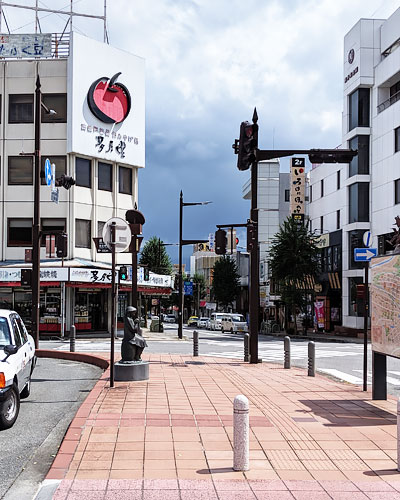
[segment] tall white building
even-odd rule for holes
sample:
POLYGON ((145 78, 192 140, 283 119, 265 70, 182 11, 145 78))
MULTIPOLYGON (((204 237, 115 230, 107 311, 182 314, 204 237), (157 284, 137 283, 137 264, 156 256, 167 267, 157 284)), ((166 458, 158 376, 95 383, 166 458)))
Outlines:
POLYGON ((358 154, 349 165, 323 165, 313 169, 310 175, 310 216, 312 229, 317 230, 326 235, 323 253, 323 273, 330 278, 324 282, 326 286, 320 299, 325 300, 327 323, 331 320, 332 312, 329 307, 329 297, 336 286, 336 292, 341 291, 341 311, 332 313, 345 330, 361 330, 363 326, 363 312, 362 299, 357 297, 357 285, 363 283, 364 263, 354 262, 354 248, 363 247, 362 235, 368 229, 373 234, 373 245, 382 254, 393 250, 387 242, 392 230, 396 215, 400 214, 400 10, 399 8, 388 20, 360 19, 344 38, 344 86, 342 148, 358 149, 358 154), (340 246, 341 268, 335 265, 334 248, 340 246), (339 271, 340 283, 333 275, 339 271))

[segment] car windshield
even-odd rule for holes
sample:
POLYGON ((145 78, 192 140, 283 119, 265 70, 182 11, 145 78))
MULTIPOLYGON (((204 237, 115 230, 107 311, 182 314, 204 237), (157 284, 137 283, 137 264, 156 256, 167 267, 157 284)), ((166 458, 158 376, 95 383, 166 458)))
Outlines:
POLYGON ((3 317, 0 317, 0 348, 11 344, 11 338, 7 318, 3 317))
POLYGON ((232 321, 237 322, 244 322, 244 320, 243 316, 239 315, 235 316, 232 316, 232 321))

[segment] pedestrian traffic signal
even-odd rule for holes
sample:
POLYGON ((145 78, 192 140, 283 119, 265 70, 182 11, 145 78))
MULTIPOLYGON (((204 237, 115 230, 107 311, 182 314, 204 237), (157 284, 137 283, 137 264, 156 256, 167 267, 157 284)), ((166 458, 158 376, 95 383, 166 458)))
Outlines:
POLYGON ((218 229, 215 233, 215 253, 218 255, 222 255, 226 254, 227 242, 227 235, 226 231, 222 229, 218 229))
POLYGON ((25 268, 21 269, 21 286, 29 286, 29 288, 32 284, 32 269, 23 269, 25 268))
POLYGON ((144 269, 144 279, 145 281, 149 281, 150 277, 150 272, 148 268, 146 266, 144 269))
POLYGON ((58 187, 63 187, 67 190, 69 190, 72 186, 76 184, 76 181, 70 176, 69 176, 62 174, 60 177, 55 180, 55 185, 58 187))
POLYGON ((119 270, 119 281, 122 281, 127 280, 128 277, 127 266, 121 266, 119 270))
POLYGON ((258 146, 258 124, 256 123, 251 124, 247 121, 241 123, 240 130, 240 134, 239 141, 235 143, 235 151, 238 155, 237 168, 240 170, 245 170, 249 169, 256 159, 255 152, 258 146))
POLYGON ((68 239, 67 234, 63 233, 61 234, 57 234, 56 237, 56 254, 58 258, 63 258, 67 257, 67 255, 68 239))

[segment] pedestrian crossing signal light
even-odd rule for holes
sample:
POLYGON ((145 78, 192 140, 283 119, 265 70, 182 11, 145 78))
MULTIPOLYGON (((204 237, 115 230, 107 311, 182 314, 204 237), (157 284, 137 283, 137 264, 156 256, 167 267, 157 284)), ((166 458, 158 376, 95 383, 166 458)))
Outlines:
POLYGON ((225 230, 219 229, 215 232, 215 253, 218 255, 224 255, 226 254, 227 242, 227 234, 225 230))
POLYGON ((121 266, 119 270, 119 280, 122 281, 127 280, 128 277, 127 268, 126 266, 121 266))
POLYGON ((67 257, 68 243, 68 238, 67 234, 63 233, 62 234, 58 234, 56 237, 56 254, 58 258, 63 258, 67 257))
POLYGON ((149 281, 150 277, 150 272, 148 268, 144 268, 144 279, 145 281, 149 281))

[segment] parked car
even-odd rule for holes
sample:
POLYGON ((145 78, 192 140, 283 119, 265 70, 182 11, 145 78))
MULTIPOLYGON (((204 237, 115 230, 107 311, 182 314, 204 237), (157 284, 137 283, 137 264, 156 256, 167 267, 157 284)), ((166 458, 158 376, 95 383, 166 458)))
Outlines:
POLYGON ((197 322, 198 329, 199 328, 206 328, 208 324, 209 318, 207 317, 200 317, 197 322))
POLYGON ((0 429, 6 429, 12 427, 18 416, 20 408, 20 399, 26 398, 30 395, 31 381, 31 376, 36 363, 35 346, 33 338, 29 335, 21 318, 15 311, 0 309, 0 429))
POLYGON ((221 330, 221 323, 222 317, 223 317, 227 314, 225 313, 213 313, 211 314, 210 323, 210 328, 212 331, 221 330))
POLYGON ((164 322, 167 323, 175 323, 176 321, 175 315, 173 314, 168 314, 164 316, 164 322))
POLYGON ((223 317, 221 323, 221 331, 223 332, 228 331, 232 333, 248 333, 248 326, 243 316, 244 315, 232 313, 223 317))
POLYGON ((187 324, 189 326, 197 326, 198 317, 196 316, 192 316, 190 317, 189 318, 187 324))

